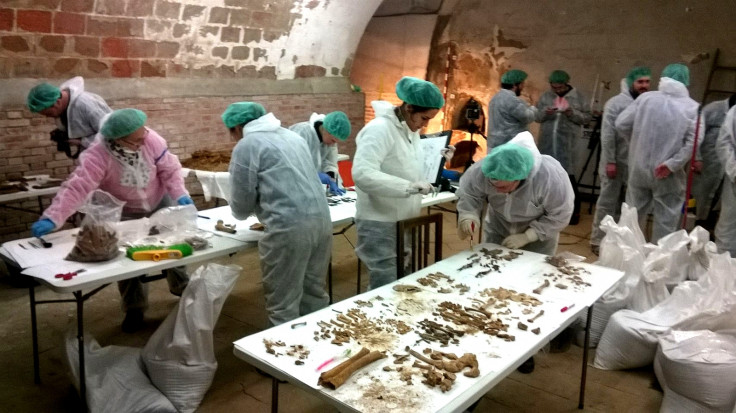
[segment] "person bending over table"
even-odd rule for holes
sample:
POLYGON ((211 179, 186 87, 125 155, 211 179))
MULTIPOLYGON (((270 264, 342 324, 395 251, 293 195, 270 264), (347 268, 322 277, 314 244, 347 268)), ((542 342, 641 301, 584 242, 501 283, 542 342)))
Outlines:
MULTIPOLYGON (((180 173, 181 165, 177 157, 168 150, 166 141, 155 131, 144 126, 147 118, 145 113, 136 109, 121 109, 113 112, 102 120, 99 137, 81 156, 79 165, 61 186, 51 205, 45 210, 40 220, 33 224, 31 230, 33 236, 40 237, 62 226, 68 217, 80 208, 94 190, 99 189, 107 192, 125 203, 122 213, 122 219, 136 219, 148 216, 159 209, 169 206, 193 204, 180 173)), ((126 315, 122 325, 123 332, 134 332, 143 327, 143 314, 147 305, 147 288, 139 277, 118 282, 118 287, 122 297, 122 308, 126 315)), ((165 271, 171 293, 180 296, 189 281, 184 266, 165 271)))
POLYGON ((264 106, 253 102, 238 102, 230 105, 222 115, 222 119, 232 138, 238 141, 233 151, 229 168, 231 189, 230 207, 235 218, 244 219, 254 213, 266 227, 265 235, 258 243, 260 261, 269 327, 281 324, 326 307, 330 301, 324 285, 332 249, 332 225, 324 188, 320 183, 306 143, 299 135, 281 126, 281 122, 271 113, 267 114, 264 106))
MULTIPOLYGON (((530 132, 522 132, 507 143, 493 148, 483 161, 470 167, 462 177, 457 193, 458 235, 463 240, 472 235, 474 227, 479 227, 479 218, 485 201, 489 206, 484 220, 483 241, 499 244, 512 249, 520 249, 550 255, 555 254, 560 232, 566 227, 573 212, 573 189, 565 170, 557 160, 550 156, 540 154, 530 132)), ((519 367, 521 373, 530 373, 534 368, 534 362, 531 358, 519 367)))
MULTIPOLYGON (((432 185, 423 178, 423 165, 424 155, 421 147, 419 130, 427 125, 443 106, 445 101, 437 86, 427 81, 411 77, 404 77, 396 84, 396 93, 403 102, 398 108, 385 101, 372 101, 376 117, 361 130, 356 139, 357 148, 355 154, 352 172, 357 194, 356 212, 357 240, 356 253, 369 270, 371 290, 397 280, 396 253, 396 222, 420 215, 422 196, 433 190, 432 185)), ((445 157, 449 160, 454 152, 454 147, 442 150, 445 157)))
POLYGON ((346 141, 351 131, 351 125, 346 113, 339 111, 335 111, 323 116, 314 112, 308 121, 295 124, 288 129, 298 134, 307 142, 314 165, 318 172, 319 179, 323 185, 329 185, 331 192, 337 195, 345 195, 345 190, 338 185, 339 174, 337 160, 338 153, 337 146, 338 141, 346 141))

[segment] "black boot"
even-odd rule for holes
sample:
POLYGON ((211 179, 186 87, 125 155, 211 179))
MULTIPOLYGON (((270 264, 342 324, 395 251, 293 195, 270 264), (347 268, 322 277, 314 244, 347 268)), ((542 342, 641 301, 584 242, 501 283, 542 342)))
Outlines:
POLYGON ((122 324, 121 328, 123 332, 128 333, 132 333, 136 332, 144 327, 143 314, 143 309, 131 309, 126 312, 126 316, 122 324))

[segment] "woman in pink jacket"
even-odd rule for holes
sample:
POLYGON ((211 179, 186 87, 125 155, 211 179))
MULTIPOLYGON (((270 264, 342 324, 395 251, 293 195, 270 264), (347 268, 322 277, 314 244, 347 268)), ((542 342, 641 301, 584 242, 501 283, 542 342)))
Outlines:
MULTIPOLYGON (((148 216, 160 208, 174 205, 173 198, 180 205, 194 204, 185 187, 178 158, 168 150, 166 141, 154 131, 144 126, 147 118, 144 112, 136 109, 123 109, 112 112, 107 119, 103 119, 99 137, 81 156, 79 165, 62 185, 51 205, 44 212, 40 220, 33 224, 31 231, 34 236, 42 236, 62 226, 66 220, 84 204, 88 196, 96 189, 102 189, 125 203, 123 210, 123 219, 134 219, 148 216)), ((143 327, 143 312, 147 305, 147 291, 140 279, 136 278, 119 282, 118 286, 123 299, 122 308, 127 314, 122 326, 124 332, 133 332, 143 327)), ((183 266, 166 271, 170 290, 173 294, 180 295, 189 280, 183 266)))

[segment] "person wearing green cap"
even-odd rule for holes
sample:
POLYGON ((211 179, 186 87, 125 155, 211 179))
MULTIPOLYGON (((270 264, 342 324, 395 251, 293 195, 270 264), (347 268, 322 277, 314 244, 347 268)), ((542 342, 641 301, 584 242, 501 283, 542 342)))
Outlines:
MULTIPOLYGON (((144 112, 136 109, 121 109, 113 112, 103 118, 100 130, 100 138, 80 155, 79 164, 63 184, 48 208, 44 210, 42 218, 31 226, 33 236, 42 236, 63 225, 66 220, 83 205, 90 194, 97 189, 107 192, 124 203, 122 219, 136 219, 148 216, 159 209, 170 206, 194 204, 184 185, 181 173, 181 165, 177 157, 169 151, 165 140, 153 130, 144 126, 147 118, 144 112)), ((126 315, 122 327, 124 332, 133 332, 143 327, 143 313, 147 305, 146 286, 137 278, 119 282, 118 286, 122 297, 122 308, 126 315)), ((170 291, 179 296, 189 281, 184 266, 166 271, 170 291)))
POLYGON ((501 90, 493 96, 488 105, 488 124, 487 128, 488 138, 490 148, 506 143, 519 133, 528 130, 528 126, 536 117, 537 109, 519 98, 523 89, 527 75, 524 71, 515 69, 505 72, 501 78, 501 90))
MULTIPOLYGON (((433 191, 432 185, 423 178, 423 164, 424 156, 420 141, 420 129, 424 128, 444 104, 444 99, 437 86, 427 81, 411 77, 404 77, 396 84, 396 93, 403 103, 397 107, 386 101, 373 101, 372 106, 376 116, 359 133, 356 139, 357 148, 355 153, 352 172, 357 194, 356 216, 357 236, 356 254, 369 270, 371 290, 397 280, 396 251, 396 222, 418 216, 420 212, 422 195, 433 191)), ((445 157, 450 158, 453 154, 450 148, 445 157)), ((443 154, 437 153, 437 161, 443 154)))
POLYGON ((703 107, 702 116, 705 127, 705 135, 699 149, 700 153, 700 161, 696 163, 696 172, 693 178, 692 194, 696 201, 696 224, 708 229, 713 229, 715 221, 713 209, 716 192, 720 187, 724 176, 724 169, 718 155, 719 151, 716 146, 716 141, 727 113, 736 102, 736 94, 732 94, 729 98, 712 102, 703 107))
POLYGON ((69 157, 74 158, 78 157, 80 151, 90 146, 99 130, 100 122, 104 116, 112 111, 103 99, 98 95, 84 91, 84 81, 82 77, 74 77, 57 87, 47 83, 40 84, 31 89, 27 97, 27 107, 33 112, 55 119, 57 127, 51 134, 51 139, 57 143, 57 150, 65 152, 69 157), (76 146, 77 150, 74 156, 71 152, 71 146, 76 146))
POLYGON ((600 243, 605 234, 599 226, 604 216, 611 215, 617 222, 620 216, 620 207, 626 192, 626 181, 628 173, 628 138, 615 130, 615 120, 620 113, 640 95, 650 90, 651 71, 645 67, 636 67, 631 69, 625 78, 620 81, 621 92, 608 100, 605 104, 602 118, 600 139, 601 151, 599 166, 600 190, 596 205, 592 227, 590 242, 592 251, 598 256, 600 243))
MULTIPOLYGON (((644 229, 649 212, 653 214, 653 224, 651 242, 655 243, 662 237, 679 229, 682 208, 684 204, 687 180, 686 166, 692 157, 699 104, 689 97, 687 85, 689 77, 686 66, 679 64, 666 66, 662 73, 657 90, 641 95, 618 116, 615 125, 618 132, 630 137, 628 167, 629 171, 626 198, 626 204, 637 209, 640 224, 644 229)), ((699 127, 698 144, 702 143, 703 128, 699 127)))
POLYGON ((231 192, 230 207, 234 218, 245 219, 253 213, 265 227, 265 235, 258 244, 264 292, 269 326, 278 325, 326 307, 329 299, 325 286, 326 276, 332 250, 332 225, 324 188, 317 178, 317 171, 305 140, 297 134, 281 126, 281 122, 258 103, 250 102, 238 102, 229 106, 223 115, 223 121, 237 143, 233 151, 229 168, 231 192))
POLYGON ((575 207, 570 224, 575 225, 579 222, 580 210, 580 200, 577 190, 577 185, 574 173, 575 165, 576 142, 582 138, 582 127, 590 122, 592 118, 588 103, 580 91, 569 84, 570 77, 565 71, 555 70, 549 76, 550 89, 541 95, 536 105, 538 110, 536 119, 540 124, 540 130, 538 144, 541 153, 552 156, 560 162, 567 172, 575 193, 575 207))
POLYGON ((331 192, 337 195, 343 195, 346 191, 341 188, 338 181, 339 177, 337 161, 338 151, 336 142, 348 140, 351 130, 351 125, 346 113, 339 111, 335 111, 326 115, 313 113, 308 121, 292 125, 289 129, 300 135, 307 143, 320 180, 323 185, 329 185, 331 192))
POLYGON ((736 106, 732 106, 722 123, 716 143, 716 147, 720 163, 724 171, 723 187, 721 195, 721 212, 715 228, 715 240, 719 253, 728 252, 732 258, 736 258, 736 106))
MULTIPOLYGON (((573 189, 564 169, 554 158, 540 154, 530 133, 522 132, 507 143, 493 148, 483 161, 470 167, 461 178, 457 193, 458 235, 462 240, 471 237, 476 228, 480 228, 480 217, 487 202, 488 206, 484 219, 482 242, 496 243, 511 249, 520 249, 550 255, 555 254, 560 232, 566 227, 573 210, 573 189)), ((517 369, 523 373, 532 373, 535 361, 531 357, 517 369)))

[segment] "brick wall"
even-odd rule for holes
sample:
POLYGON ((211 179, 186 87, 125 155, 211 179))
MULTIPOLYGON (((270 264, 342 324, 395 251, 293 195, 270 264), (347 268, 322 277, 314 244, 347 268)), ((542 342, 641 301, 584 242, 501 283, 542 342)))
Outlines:
POLYGON ((277 78, 347 76, 359 36, 351 33, 351 25, 334 25, 333 21, 344 21, 347 17, 359 27, 363 27, 361 20, 368 19, 381 0, 367 0, 347 7, 338 3, 297 0, 248 1, 237 0, 12 0, 0 2, 0 78, 27 77, 59 78, 80 75, 87 77, 224 77, 277 78), (332 32, 319 34, 309 30, 310 25, 325 26, 329 23, 332 32), (333 39, 323 47, 321 37, 333 39))
MULTIPOLYGON (((352 137, 339 145, 339 152, 352 156, 355 148, 354 137, 362 126, 364 113, 362 93, 271 95, 224 97, 189 97, 146 99, 125 99, 108 102, 113 109, 135 107, 147 112, 149 126, 161 134, 168 142, 171 151, 183 160, 189 158, 192 152, 201 149, 219 150, 232 148, 233 144, 219 116, 229 104, 236 101, 249 100, 260 102, 281 120, 283 126, 307 120, 312 112, 324 113, 332 111, 337 107, 346 112, 351 120, 353 128, 352 137)), ((63 153, 56 152, 55 144, 49 140, 48 132, 54 128, 53 120, 31 113, 23 106, 0 107, 0 181, 16 178, 26 175, 47 174, 57 178, 66 178, 75 166, 63 153)), ((35 214, 0 208, 0 242, 29 235, 28 228, 39 217, 35 214)), ((36 198, 6 205, 34 210, 38 209, 36 198)), ((195 179, 188 179, 188 189, 194 194, 202 194, 201 189, 195 179)), ((202 203, 202 198, 196 198, 198 207, 212 207, 202 203)), ((50 203, 47 197, 45 205, 50 203)))

